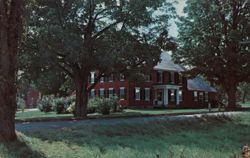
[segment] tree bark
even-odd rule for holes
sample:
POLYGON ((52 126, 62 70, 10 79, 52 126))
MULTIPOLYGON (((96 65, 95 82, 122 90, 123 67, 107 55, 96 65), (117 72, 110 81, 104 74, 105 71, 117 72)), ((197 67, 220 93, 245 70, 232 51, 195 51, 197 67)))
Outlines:
POLYGON ((236 109, 236 97, 237 85, 235 80, 232 76, 230 80, 230 85, 228 91, 227 90, 228 96, 228 105, 227 109, 230 110, 236 109))
POLYGON ((0 0, 0 142, 6 143, 11 142, 17 140, 17 137, 15 131, 15 123, 16 101, 16 90, 17 56, 18 48, 20 37, 21 25, 22 27, 21 18, 22 13, 23 1, 21 0, 0 0))
POLYGON ((77 117, 85 117, 83 118, 87 117, 87 109, 88 99, 88 95, 87 88, 88 78, 84 77, 82 78, 78 76, 75 80, 76 96, 75 111, 74 116, 77 117))

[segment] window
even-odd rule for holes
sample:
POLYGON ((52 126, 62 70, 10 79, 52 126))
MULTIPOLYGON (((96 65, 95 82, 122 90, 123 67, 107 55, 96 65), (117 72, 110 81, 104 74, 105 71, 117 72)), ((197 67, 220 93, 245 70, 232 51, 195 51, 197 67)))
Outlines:
POLYGON ((104 82, 104 78, 103 75, 100 79, 100 83, 103 83, 104 82))
POLYGON ((119 91, 119 97, 121 100, 125 100, 125 94, 126 96, 125 92, 125 88, 123 87, 121 87, 119 91))
POLYGON ((179 90, 179 100, 180 102, 183 101, 183 94, 182 90, 179 90))
POLYGON ((124 74, 120 74, 120 81, 124 81, 125 79, 125 78, 124 74))
POLYGON ((202 102, 203 102, 204 97, 203 96, 203 92, 200 92, 199 95, 199 101, 202 102))
POLYGON ((151 76, 149 75, 144 75, 144 77, 146 82, 150 82, 151 80, 151 76))
POLYGON ((170 101, 173 102, 175 101, 175 90, 173 89, 171 89, 170 97, 170 101))
POLYGON ((114 89, 113 88, 109 88, 109 98, 114 96, 114 89))
POLYGON ((145 88, 145 92, 144 93, 145 97, 145 101, 150 101, 150 88, 145 88))
POLYGON ((183 80, 182 82, 182 76, 179 72, 179 84, 182 84, 183 80))
POLYGON ((113 79, 114 77, 112 73, 108 78, 109 83, 110 82, 113 82, 113 79))
POLYGON ((135 89, 135 100, 140 100, 141 99, 140 94, 140 89, 141 88, 137 87, 135 89))
POLYGON ((205 102, 208 102, 208 92, 205 92, 205 102))
POLYGON ((91 78, 90 82, 93 83, 95 82, 95 72, 91 72, 91 78))
POLYGON ((194 101, 198 101, 198 92, 196 91, 193 92, 194 101))
POLYGON ((92 98, 95 97, 95 89, 91 89, 90 97, 92 98))
POLYGON ((170 72, 170 83, 174 83, 175 75, 175 73, 174 72, 170 72))
POLYGON ((99 91, 99 96, 101 97, 105 97, 105 92, 104 88, 101 88, 99 91))
POLYGON ((157 74, 157 81, 158 83, 162 83, 163 81, 163 72, 162 71, 158 71, 157 74))

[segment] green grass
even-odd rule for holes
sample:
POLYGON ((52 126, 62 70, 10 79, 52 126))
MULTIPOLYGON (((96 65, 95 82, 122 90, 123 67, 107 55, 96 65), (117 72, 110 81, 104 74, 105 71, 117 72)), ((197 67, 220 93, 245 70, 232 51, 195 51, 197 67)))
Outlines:
POLYGON ((240 148, 246 144, 250 144, 250 138, 249 134, 250 128, 250 112, 243 112, 245 113, 232 118, 224 117, 207 117, 199 118, 195 121, 188 120, 186 121, 161 121, 149 123, 116 125, 108 126, 92 125, 76 126, 72 128, 66 128, 54 130, 43 130, 36 132, 31 132, 19 133, 20 142, 7 145, 0 145, 0 157, 9 158, 27 158, 31 157, 38 158, 44 157, 49 158, 155 158, 157 153, 162 158, 229 158, 236 154, 240 154, 240 148))
MULTIPOLYGON (((156 115, 172 114, 176 114, 187 113, 185 114, 192 113, 197 113, 208 112, 208 110, 206 109, 125 109, 123 112, 113 113, 110 114, 105 116, 98 113, 90 114, 87 116, 90 118, 96 118, 115 117, 124 117, 137 116, 156 115)), ((44 113, 46 112, 41 112, 38 110, 34 111, 23 111, 25 112, 20 111, 16 113, 16 120, 19 121, 41 121, 52 120, 69 119, 73 118, 73 115, 71 114, 56 114, 56 112, 52 112, 44 113)))
POLYGON ((243 107, 250 108, 250 102, 244 102, 246 103, 241 103, 239 104, 243 107))

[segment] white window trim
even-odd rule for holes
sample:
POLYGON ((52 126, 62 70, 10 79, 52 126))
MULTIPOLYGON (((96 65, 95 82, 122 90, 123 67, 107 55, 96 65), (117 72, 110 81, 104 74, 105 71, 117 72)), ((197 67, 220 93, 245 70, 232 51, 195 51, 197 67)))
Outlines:
POLYGON ((150 101, 150 88, 145 88, 144 91, 144 95, 145 101, 150 101), (147 99, 146 96, 146 91, 148 91, 149 96, 148 97, 147 99))
POLYGON ((112 73, 108 78, 109 79, 108 82, 113 82, 113 79, 114 77, 112 73), (110 81, 110 79, 111 79, 111 80, 110 81))
POLYGON ((135 87, 135 100, 138 101, 142 100, 141 99, 141 88, 139 87, 135 87), (139 90, 139 98, 136 97, 137 96, 136 93, 137 94, 136 91, 138 88, 139 90))
POLYGON ((100 79, 100 83, 104 83, 104 77, 101 77, 100 79))
POLYGON ((120 81, 125 81, 125 79, 123 78, 122 80, 121 77, 123 75, 123 77, 125 77, 123 74, 121 74, 119 75, 120 81))
POLYGON ((91 79, 90 83, 94 83, 95 81, 95 72, 91 72, 91 79))

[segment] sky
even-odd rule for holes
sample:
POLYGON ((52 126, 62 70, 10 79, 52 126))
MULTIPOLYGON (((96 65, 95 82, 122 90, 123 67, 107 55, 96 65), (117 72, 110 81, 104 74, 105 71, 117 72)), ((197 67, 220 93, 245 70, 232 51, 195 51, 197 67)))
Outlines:
MULTIPOLYGON (((174 5, 176 8, 177 15, 181 16, 184 15, 183 10, 183 9, 185 6, 185 1, 187 0, 175 0, 179 3, 174 5)), ((171 21, 170 23, 171 25, 169 29, 169 32, 170 36, 177 37, 178 35, 178 29, 174 21, 171 21)))

